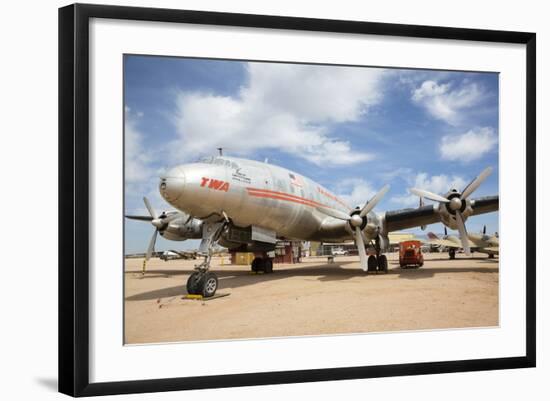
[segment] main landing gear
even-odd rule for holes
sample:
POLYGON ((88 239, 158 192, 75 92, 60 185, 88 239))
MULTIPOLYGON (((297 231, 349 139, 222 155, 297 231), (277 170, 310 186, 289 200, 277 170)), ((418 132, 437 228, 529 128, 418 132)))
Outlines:
POLYGON ((273 259, 266 257, 255 257, 251 264, 251 270, 256 273, 261 272, 268 274, 273 273, 273 259))
POLYGON ((226 222, 219 222, 215 223, 204 223, 203 227, 202 238, 198 253, 204 257, 204 261, 200 264, 195 266, 195 272, 192 273, 188 279, 186 287, 188 294, 195 295, 200 295, 206 298, 214 296, 218 287, 218 278, 216 274, 209 271, 212 254, 212 248, 214 244, 218 239, 225 228, 226 222))
POLYGON ((386 255, 381 254, 381 249, 379 239, 376 239, 373 244, 377 255, 369 255, 367 262, 367 272, 371 273, 372 272, 379 272, 388 273, 388 264, 386 255))

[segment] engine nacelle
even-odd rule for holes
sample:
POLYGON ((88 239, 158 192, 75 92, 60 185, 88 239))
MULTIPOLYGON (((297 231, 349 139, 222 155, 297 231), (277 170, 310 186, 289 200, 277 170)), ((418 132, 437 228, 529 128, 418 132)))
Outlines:
POLYGON ((439 211, 441 222, 446 226, 454 230, 458 230, 455 211, 459 211, 463 217, 464 223, 467 219, 467 218, 473 214, 473 210, 469 199, 460 199, 461 194, 455 190, 453 190, 448 193, 444 196, 451 202, 447 203, 440 202, 439 207, 439 211), (453 211, 453 206, 456 208, 453 211), (455 205, 451 204, 455 202, 455 205))
POLYGON ((368 239, 372 240, 379 236, 382 231, 382 223, 379 217, 374 213, 370 213, 365 217, 366 224, 362 228, 363 232, 368 239))
POLYGON ((202 221, 197 219, 184 217, 178 217, 170 222, 166 228, 160 232, 163 237, 170 240, 181 241, 189 239, 200 239, 202 236, 202 221))
POLYGON ((389 237, 386 235, 379 234, 379 240, 380 248, 384 251, 388 250, 390 245, 389 237))
MULTIPOLYGON (((361 210, 357 209, 351 213, 352 219, 358 219, 358 223, 356 223, 363 233, 367 240, 373 240, 379 235, 382 230, 382 221, 376 213, 372 212, 362 218, 362 223, 359 215, 361 210)), ((352 221, 347 223, 346 229, 349 234, 353 236, 355 230, 354 225, 352 221)))

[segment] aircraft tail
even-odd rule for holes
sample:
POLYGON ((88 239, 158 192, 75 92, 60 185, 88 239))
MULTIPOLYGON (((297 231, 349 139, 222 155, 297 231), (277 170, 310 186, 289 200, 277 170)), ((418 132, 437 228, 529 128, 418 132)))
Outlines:
POLYGON ((440 238, 437 235, 432 232, 429 232, 428 231, 427 236, 430 240, 437 240, 440 238))

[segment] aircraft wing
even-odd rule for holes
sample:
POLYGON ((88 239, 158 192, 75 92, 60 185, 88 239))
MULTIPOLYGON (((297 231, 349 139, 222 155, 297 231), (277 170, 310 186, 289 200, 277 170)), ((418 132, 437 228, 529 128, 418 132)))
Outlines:
POLYGON ((491 212, 498 211, 499 207, 499 196, 485 196, 487 197, 482 197, 472 200, 473 215, 477 215, 491 212))
MULTIPOLYGON (((386 232, 392 232, 427 225, 440 222, 439 209, 439 204, 433 204, 424 206, 417 208, 411 208, 385 212, 385 216, 386 232)), ((473 215, 477 215, 497 211, 499 207, 499 196, 489 196, 470 200, 473 211, 473 215)))

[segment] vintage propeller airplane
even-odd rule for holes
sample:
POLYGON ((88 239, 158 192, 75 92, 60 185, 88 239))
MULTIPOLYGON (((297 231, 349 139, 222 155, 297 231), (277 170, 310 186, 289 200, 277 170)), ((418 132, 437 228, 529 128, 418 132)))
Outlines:
POLYGON ((267 254, 274 250, 277 239, 333 242, 345 242, 352 238, 358 247, 361 268, 366 271, 387 271, 387 257, 382 253, 389 245, 388 232, 441 222, 448 227, 459 230, 462 238, 468 238, 464 223, 468 217, 498 210, 498 196, 469 199, 471 195, 492 171, 487 168, 460 193, 455 188, 443 196, 412 188, 411 193, 421 195, 421 207, 378 213, 372 211, 389 189, 386 185, 362 207, 352 208, 327 189, 302 175, 278 166, 251 160, 229 157, 211 157, 198 162, 174 167, 160 179, 159 188, 161 196, 180 212, 164 213, 157 216, 148 201, 144 201, 151 216, 126 216, 135 219, 150 221, 155 228, 147 253, 147 259, 151 256, 158 232, 168 239, 179 240, 201 238, 198 254, 205 258, 188 280, 187 289, 190 294, 201 294, 206 297, 213 296, 218 288, 218 277, 209 270, 213 248, 218 244, 232 250, 253 252, 258 256, 252 261, 251 270, 271 273, 273 269, 272 259, 267 254), (364 243, 372 243, 376 254, 367 257, 364 243), (436 204, 423 205, 423 198, 435 200, 436 204))
MULTIPOLYGON (((468 233, 469 249, 478 252, 487 254, 490 258, 494 258, 494 256, 499 254, 499 239, 497 234, 491 236, 486 234, 486 226, 484 226, 482 233, 468 233)), ((455 259, 456 250, 463 246, 460 238, 453 235, 448 235, 446 227, 444 227, 444 236, 441 238, 431 232, 427 234, 429 240, 427 244, 448 248, 449 255, 450 259, 455 259)))

